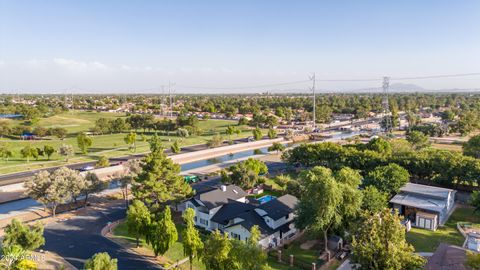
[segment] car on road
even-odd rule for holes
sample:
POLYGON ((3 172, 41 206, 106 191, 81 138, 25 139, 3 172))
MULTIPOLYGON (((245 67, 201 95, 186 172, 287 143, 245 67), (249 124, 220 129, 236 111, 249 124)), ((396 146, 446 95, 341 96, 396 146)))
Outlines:
POLYGON ((95 169, 95 167, 91 165, 86 166, 82 167, 78 170, 81 171, 89 171, 95 169))

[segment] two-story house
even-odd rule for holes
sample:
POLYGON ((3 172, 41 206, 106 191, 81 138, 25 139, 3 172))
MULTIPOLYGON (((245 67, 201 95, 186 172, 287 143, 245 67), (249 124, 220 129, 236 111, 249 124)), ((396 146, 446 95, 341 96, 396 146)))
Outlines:
POLYGON ((247 193, 235 185, 229 185, 200 193, 185 202, 185 207, 194 209, 196 214, 195 219, 195 224, 207 230, 212 231, 217 229, 223 232, 228 233, 230 237, 241 240, 245 240, 249 238, 251 228, 256 225, 260 230, 262 239, 258 242, 265 248, 271 247, 279 245, 283 241, 291 238, 296 235, 297 231, 293 224, 294 212, 294 208, 298 201, 296 197, 288 194, 271 200, 259 205, 250 204, 246 198, 247 193))

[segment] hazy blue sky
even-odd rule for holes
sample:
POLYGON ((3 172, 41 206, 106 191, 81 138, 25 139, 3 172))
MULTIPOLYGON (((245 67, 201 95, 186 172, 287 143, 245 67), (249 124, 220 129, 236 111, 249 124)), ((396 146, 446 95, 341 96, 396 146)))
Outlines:
MULTIPOLYGON (((74 88, 78 91, 138 91, 156 89, 170 80, 180 85, 228 87, 303 80, 313 71, 320 78, 377 78, 385 75, 400 76, 480 72, 480 1, 476 0, 346 1, 339 0, 323 1, 240 0, 236 1, 179 0, 171 1, 67 0, 49 1, 0 0, 0 91, 28 91, 59 92, 74 88)), ((427 88, 480 88, 480 76, 470 78, 409 81, 427 88)), ((333 83, 319 83, 318 88, 340 89, 376 86, 375 83, 333 83)), ((295 88, 304 89, 306 84, 294 86, 275 87, 271 89, 295 88)), ((178 86, 179 91, 187 88, 178 86)))

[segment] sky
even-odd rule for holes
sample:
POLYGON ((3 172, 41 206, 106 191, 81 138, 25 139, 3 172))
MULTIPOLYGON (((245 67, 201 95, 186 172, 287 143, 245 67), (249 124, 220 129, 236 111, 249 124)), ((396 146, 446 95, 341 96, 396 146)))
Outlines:
MULTIPOLYGON (((122 93, 167 91, 170 81, 172 91, 198 93, 216 92, 235 93, 246 91, 283 91, 309 89, 309 76, 315 72, 317 79, 377 79, 380 81, 358 82, 317 82, 317 89, 341 90, 381 86, 381 76, 402 77, 480 72, 480 0, 404 0, 400 1, 338 0, 325 1, 243 0, 214 1, 210 0, 151 0, 124 1, 120 0, 0 0, 0 93, 31 92, 54 93, 122 93), (289 85, 275 85, 293 81, 307 81, 289 85)), ((443 78, 391 82, 415 84, 427 89, 480 88, 480 76, 443 78)))

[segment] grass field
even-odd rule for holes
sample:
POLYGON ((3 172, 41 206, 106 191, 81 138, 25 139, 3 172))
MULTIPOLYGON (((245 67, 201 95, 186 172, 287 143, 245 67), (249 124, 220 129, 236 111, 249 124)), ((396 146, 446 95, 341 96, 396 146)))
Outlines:
POLYGON ((457 229, 457 222, 471 222, 473 226, 480 226, 480 215, 473 212, 474 208, 457 208, 452 214, 444 226, 438 228, 436 231, 414 228, 409 232, 407 232, 406 237, 407 241, 412 244, 417 252, 434 252, 440 243, 446 243, 461 246, 465 239, 457 229))
MULTIPOLYGON (((0 161, 0 174, 10 173, 61 165, 65 164, 63 157, 55 153, 49 161, 46 157, 40 157, 39 160, 30 160, 29 164, 21 155, 20 150, 27 145, 41 148, 45 145, 49 145, 57 149, 63 144, 68 144, 73 146, 76 152, 75 156, 69 159, 69 163, 97 160, 100 156, 114 157, 125 156, 131 154, 124 140, 126 133, 101 135, 92 136, 93 144, 88 153, 84 155, 80 153, 77 146, 76 133, 87 131, 94 126, 95 121, 101 117, 108 118, 125 117, 125 114, 109 113, 85 112, 70 112, 43 119, 34 124, 32 127, 39 126, 48 127, 65 127, 68 131, 68 136, 63 141, 55 137, 50 137, 43 140, 27 141, 7 139, 7 138, 0 139, 0 144, 5 145, 13 152, 13 157, 8 162, 4 161, 0 161)), ((177 136, 160 136, 167 149, 175 140, 179 140, 181 146, 205 143, 216 133, 224 134, 227 126, 232 125, 236 125, 237 121, 223 120, 207 120, 205 121, 199 121, 199 127, 202 131, 202 134, 198 136, 192 136, 182 139, 177 136)), ((148 142, 153 133, 145 133, 145 140, 143 140, 140 131, 137 136, 137 148, 136 153, 141 153, 149 151, 148 142)), ((241 134, 237 135, 232 135, 232 139, 251 136, 251 130, 247 127, 241 127, 241 134)), ((17 125, 23 122, 19 120, 8 120, 11 126, 17 125)))
MULTIPOLYGON (((164 262, 170 265, 186 257, 183 251, 183 246, 181 238, 182 231, 184 230, 184 226, 177 224, 177 230, 179 235, 179 239, 163 256, 164 262)), ((135 244, 135 238, 131 237, 128 233, 127 227, 125 223, 121 223, 115 228, 114 233, 115 236, 129 241, 135 244)), ((204 270, 205 266, 200 262, 198 260, 194 260, 193 265, 193 270, 204 270)), ((143 238, 139 241, 141 246, 151 250, 151 247, 147 244, 143 238)), ((189 269, 189 262, 181 265, 180 269, 189 269)))

